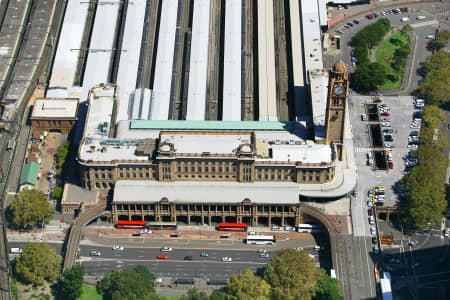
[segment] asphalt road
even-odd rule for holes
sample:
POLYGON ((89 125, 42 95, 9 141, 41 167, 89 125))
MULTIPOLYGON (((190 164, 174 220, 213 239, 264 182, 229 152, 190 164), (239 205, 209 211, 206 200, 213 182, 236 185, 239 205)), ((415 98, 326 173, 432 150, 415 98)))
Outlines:
MULTIPOLYGON (((159 277, 167 277, 175 279, 186 278, 206 278, 216 280, 227 280, 233 273, 237 273, 245 268, 249 268, 255 271, 260 268, 263 268, 278 251, 270 251, 270 247, 262 246, 259 248, 268 249, 269 258, 259 258, 257 253, 254 249, 250 250, 228 250, 206 249, 209 255, 208 257, 201 257, 200 253, 205 250, 199 249, 185 249, 175 248, 170 252, 161 252, 159 248, 133 248, 125 247, 124 251, 113 251, 112 247, 86 246, 81 245, 80 248, 80 256, 77 262, 84 264, 86 275, 95 276, 102 276, 105 272, 109 272, 115 269, 126 268, 142 265, 146 266, 159 277), (101 256, 91 256, 90 253, 93 249, 101 252, 101 256), (158 254, 164 254, 168 256, 167 260, 156 259, 158 254), (222 257, 231 257, 233 262, 221 262, 222 257), (192 260, 184 260, 185 256, 192 256, 192 260)), ((304 249, 315 257, 321 266, 327 265, 331 265, 329 252, 319 252, 310 247, 304 249)), ((11 242, 7 245, 11 248, 16 247, 22 247, 25 243, 11 242)), ((49 244, 56 249, 57 253, 61 253, 62 244, 49 244)))

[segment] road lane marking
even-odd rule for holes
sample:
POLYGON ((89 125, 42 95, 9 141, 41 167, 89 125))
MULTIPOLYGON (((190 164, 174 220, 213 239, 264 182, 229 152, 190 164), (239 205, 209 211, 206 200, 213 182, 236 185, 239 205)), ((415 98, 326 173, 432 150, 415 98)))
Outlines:
MULTIPOLYGON (((264 265, 267 264, 263 262, 241 261, 237 261, 239 262, 234 261, 230 262, 214 261, 196 261, 174 260, 168 260, 146 259, 124 259, 120 262, 157 262, 170 262, 197 263, 209 263, 224 264, 228 265, 229 264, 251 264, 260 265, 264 265)), ((102 258, 97 261, 93 261, 92 262, 103 263, 109 261, 116 261, 115 259, 111 258, 102 258)), ((85 262, 91 262, 91 261, 82 261, 85 262)))

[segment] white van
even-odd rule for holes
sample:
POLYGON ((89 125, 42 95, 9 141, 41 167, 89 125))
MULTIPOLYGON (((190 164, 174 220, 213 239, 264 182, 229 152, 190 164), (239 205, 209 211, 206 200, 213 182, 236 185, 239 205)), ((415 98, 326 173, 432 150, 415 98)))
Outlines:
POLYGON ((409 18, 407 17, 405 17, 401 19, 401 22, 409 22, 409 18))
POLYGON ((420 15, 421 16, 417 16, 416 19, 418 20, 422 20, 426 19, 426 16, 420 15))
POLYGON ((22 248, 11 248, 10 252, 12 253, 10 254, 21 254, 22 252, 22 248))
POLYGON ((425 37, 428 39, 433 39, 434 40, 435 39, 435 35, 431 34, 430 34, 425 37))

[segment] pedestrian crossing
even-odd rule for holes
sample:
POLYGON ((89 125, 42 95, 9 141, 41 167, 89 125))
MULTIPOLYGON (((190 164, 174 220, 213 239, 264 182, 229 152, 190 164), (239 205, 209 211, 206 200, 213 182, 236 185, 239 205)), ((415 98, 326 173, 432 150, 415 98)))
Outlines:
POLYGON ((368 146, 355 146, 354 148, 356 153, 364 153, 372 151, 372 148, 368 146))

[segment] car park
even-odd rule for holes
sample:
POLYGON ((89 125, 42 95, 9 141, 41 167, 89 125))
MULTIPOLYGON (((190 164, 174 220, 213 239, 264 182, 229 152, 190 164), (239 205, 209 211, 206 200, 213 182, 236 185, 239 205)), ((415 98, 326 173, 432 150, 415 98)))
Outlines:
POLYGON ((122 246, 116 245, 112 247, 112 250, 117 251, 124 251, 124 247, 122 246))
POLYGON ((157 254, 157 259, 167 260, 168 258, 168 256, 166 255, 159 254, 158 256, 157 254))
POLYGON ((162 252, 172 252, 173 249, 169 247, 163 247, 159 250, 162 252))
POLYGON ((221 261, 224 262, 232 262, 232 258, 230 257, 222 257, 221 261))

